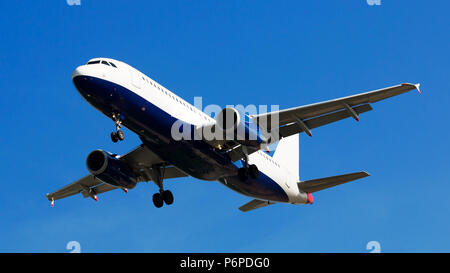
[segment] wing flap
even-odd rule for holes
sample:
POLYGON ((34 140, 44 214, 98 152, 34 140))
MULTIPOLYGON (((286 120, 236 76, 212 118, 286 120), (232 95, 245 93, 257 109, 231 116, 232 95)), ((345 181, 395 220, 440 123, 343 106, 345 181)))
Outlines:
MULTIPOLYGON (((327 124, 341 120, 352 116, 347 110, 341 110, 339 111, 317 117, 306 120, 304 122, 309 129, 313 129, 327 124)), ((280 126, 279 131, 280 137, 287 137, 304 131, 298 123, 292 123, 281 127, 280 126)), ((367 112, 373 109, 369 104, 364 104, 359 106, 351 108, 355 111, 355 113, 359 114, 367 112)))
POLYGON ((326 189, 332 187, 359 179, 369 176, 368 172, 356 172, 348 174, 329 177, 311 180, 300 182, 297 184, 300 191, 305 192, 312 193, 326 189))

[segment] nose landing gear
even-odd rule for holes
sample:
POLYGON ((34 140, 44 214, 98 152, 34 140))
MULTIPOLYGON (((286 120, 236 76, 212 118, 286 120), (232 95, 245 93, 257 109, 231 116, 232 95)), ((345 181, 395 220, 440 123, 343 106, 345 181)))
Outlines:
POLYGON ((119 114, 114 114, 113 113, 112 118, 114 121, 116 128, 116 132, 111 132, 111 140, 115 143, 120 140, 120 141, 124 140, 124 134, 121 128, 122 121, 119 114))
POLYGON ((124 133, 120 130, 116 131, 118 132, 111 132, 111 140, 115 143, 119 141, 120 139, 120 141, 124 140, 124 133))

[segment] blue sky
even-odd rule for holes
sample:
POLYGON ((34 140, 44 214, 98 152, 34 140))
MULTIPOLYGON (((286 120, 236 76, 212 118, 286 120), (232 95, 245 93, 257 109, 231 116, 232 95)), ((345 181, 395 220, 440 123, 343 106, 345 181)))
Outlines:
POLYGON ((414 252, 449 251, 450 233, 449 126, 449 37, 448 1, 382 1, 381 6, 368 6, 365 0, 335 1, 123 1, 81 0, 81 6, 68 6, 65 0, 52 1, 1 1, 0 79, 2 128, 0 136, 2 183, 0 194, 0 252, 67 252, 66 245, 69 241, 79 241, 83 252, 367 252, 366 245, 369 241, 380 241, 382 252, 414 252), (99 148, 121 154, 140 144, 139 139, 127 130, 126 141, 114 145, 109 138, 113 123, 81 98, 71 83, 71 74, 74 68, 91 58, 100 56, 118 59, 129 63, 190 102, 194 96, 203 96, 203 104, 279 104, 281 109, 312 103, 407 82, 422 83, 422 96, 415 91, 373 105, 374 110, 361 116, 361 123, 350 119, 314 130, 312 139, 302 134, 300 141, 300 177, 305 180, 363 170, 372 174, 369 178, 315 194, 315 204, 311 206, 276 205, 244 214, 236 208, 250 200, 216 183, 187 178, 169 181, 165 184, 175 195, 175 205, 155 209, 150 198, 157 188, 153 183, 140 184, 127 195, 120 191, 101 195, 98 203, 78 196, 58 201, 52 209, 44 195, 87 174, 84 161, 90 151, 99 148))

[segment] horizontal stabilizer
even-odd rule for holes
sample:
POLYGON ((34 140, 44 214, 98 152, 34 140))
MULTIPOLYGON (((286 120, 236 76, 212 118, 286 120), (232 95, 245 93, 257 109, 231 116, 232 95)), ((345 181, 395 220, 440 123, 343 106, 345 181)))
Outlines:
POLYGON ((270 201, 266 201, 255 199, 251 201, 240 207, 239 210, 245 212, 259 208, 264 207, 275 203, 270 201))
POLYGON ((369 176, 368 172, 358 172, 342 175, 336 176, 317 179, 304 181, 298 183, 298 187, 300 191, 311 193, 326 189, 332 187, 345 183, 352 181, 369 176))

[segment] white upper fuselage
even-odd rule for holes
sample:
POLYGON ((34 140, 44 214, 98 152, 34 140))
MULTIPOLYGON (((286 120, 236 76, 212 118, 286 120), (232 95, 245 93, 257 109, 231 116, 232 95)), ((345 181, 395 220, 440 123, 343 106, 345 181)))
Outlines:
MULTIPOLYGON (((129 65, 120 61, 106 58, 94 58, 87 63, 93 63, 80 66, 74 70, 72 77, 81 76, 79 75, 94 77, 114 83, 123 87, 136 94, 165 112, 175 118, 199 127, 209 124, 215 123, 215 120, 175 94, 162 86, 152 79, 129 65)), ((294 174, 291 173, 272 157, 261 151, 249 155, 249 163, 255 164, 261 172, 268 176, 280 186, 287 195, 289 199, 289 203, 306 203, 307 197, 306 193, 300 192, 297 185, 299 181, 298 173, 294 174)))

